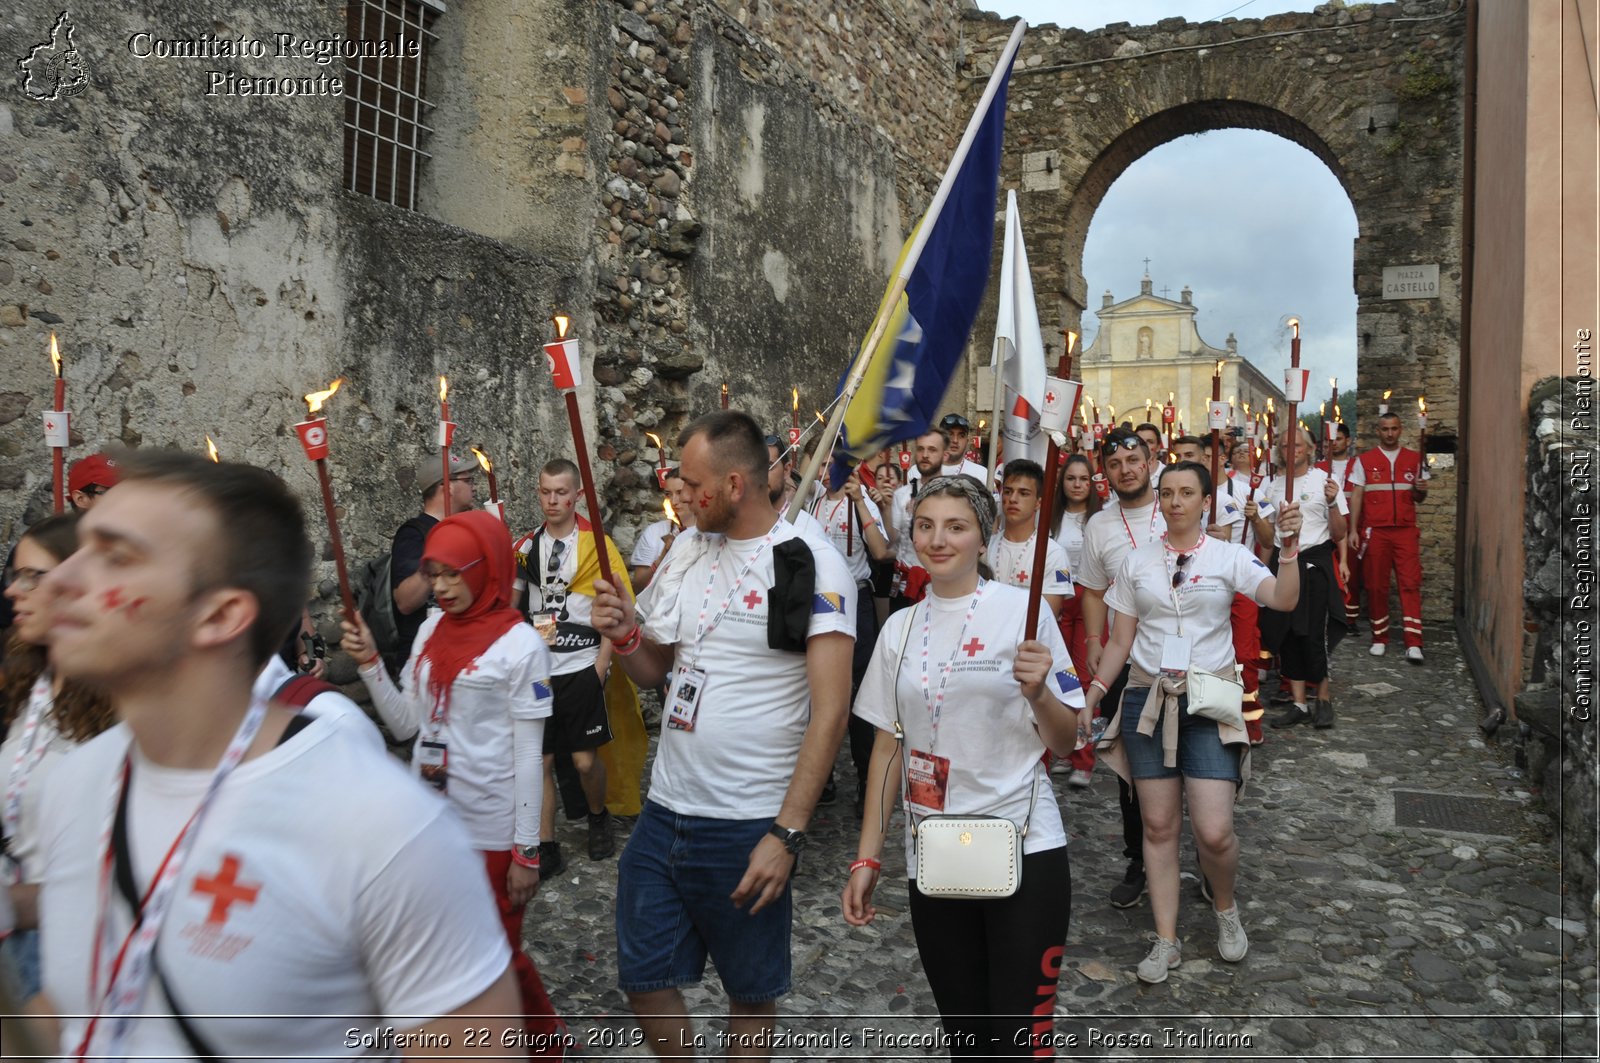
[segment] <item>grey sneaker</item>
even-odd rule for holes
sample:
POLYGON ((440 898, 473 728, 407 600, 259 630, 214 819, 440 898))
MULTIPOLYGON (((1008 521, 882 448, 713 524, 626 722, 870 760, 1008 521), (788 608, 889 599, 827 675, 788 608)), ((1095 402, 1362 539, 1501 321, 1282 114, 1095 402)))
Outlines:
POLYGON ((1142 981, 1153 984, 1166 981, 1170 970, 1179 966, 1181 962, 1180 948, 1182 944, 1177 940, 1169 941, 1156 936, 1150 952, 1137 966, 1136 975, 1142 981))
POLYGON ((1313 711, 1313 725, 1315 729, 1331 729, 1334 725, 1334 710, 1330 699, 1317 699, 1313 711))
MULTIPOLYGON (((1220 957, 1229 963, 1238 962, 1244 958, 1248 950, 1249 943, 1241 922, 1236 904, 1225 911, 1216 911, 1218 931, 1218 948, 1220 957)), ((1143 969, 1141 965, 1141 978, 1143 969)))

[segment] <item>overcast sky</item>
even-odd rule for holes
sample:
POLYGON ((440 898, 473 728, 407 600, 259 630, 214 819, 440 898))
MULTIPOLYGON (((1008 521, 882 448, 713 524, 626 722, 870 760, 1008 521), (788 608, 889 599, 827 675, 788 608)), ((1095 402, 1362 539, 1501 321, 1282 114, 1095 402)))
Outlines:
MULTIPOLYGON (((1220 348, 1231 330, 1238 337, 1240 351, 1281 386, 1281 371, 1288 363, 1288 337, 1279 322, 1293 313, 1302 319, 1302 364, 1311 370, 1311 394, 1326 394, 1329 377, 1339 377, 1341 390, 1355 385, 1356 302, 1352 287, 1352 255, 1358 225, 1350 201, 1331 172, 1310 152, 1273 134, 1251 130, 1224 130, 1182 138, 1159 147, 1137 161, 1114 182, 1090 224, 1083 265, 1089 296, 1083 342, 1091 341, 1098 327, 1093 314, 1108 287, 1117 302, 1137 294, 1146 256, 1156 294, 1167 286, 1174 300, 1184 285, 1192 287, 1200 336, 1220 348)), ((1223 17, 1256 18, 1285 11, 1309 10, 1314 1, 1250 0, 979 0, 979 5, 1007 17, 1021 15, 1033 26, 1047 23, 1093 30, 1114 21, 1150 26, 1165 17, 1182 16, 1194 23, 1223 17)))

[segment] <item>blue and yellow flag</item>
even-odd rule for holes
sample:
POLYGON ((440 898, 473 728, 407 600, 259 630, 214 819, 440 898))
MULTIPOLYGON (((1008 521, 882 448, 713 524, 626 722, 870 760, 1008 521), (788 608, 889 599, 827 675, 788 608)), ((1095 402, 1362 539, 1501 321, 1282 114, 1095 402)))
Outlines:
POLYGON ((899 277, 919 229, 932 227, 900 297, 890 306, 891 283, 867 336, 871 337, 880 318, 888 317, 888 325, 846 410, 831 478, 836 487, 848 477, 850 467, 891 443, 916 437, 927 430, 944 396, 967 341, 987 284, 994 236, 998 179, 1011 58, 938 215, 923 218, 903 246, 892 277, 899 277))

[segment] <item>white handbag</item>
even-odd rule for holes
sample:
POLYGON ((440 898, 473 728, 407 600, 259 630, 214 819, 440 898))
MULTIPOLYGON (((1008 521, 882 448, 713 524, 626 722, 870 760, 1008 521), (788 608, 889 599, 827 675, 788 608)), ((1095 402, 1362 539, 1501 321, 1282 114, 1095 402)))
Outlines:
MULTIPOLYGON (((1246 729, 1242 713, 1243 686, 1238 677, 1240 672, 1239 666, 1235 664, 1233 677, 1191 668, 1185 673, 1186 710, 1188 715, 1202 717, 1241 730, 1246 729)), ((1180 596, 1174 584, 1171 594, 1177 619, 1179 636, 1183 635, 1183 619, 1180 596)))

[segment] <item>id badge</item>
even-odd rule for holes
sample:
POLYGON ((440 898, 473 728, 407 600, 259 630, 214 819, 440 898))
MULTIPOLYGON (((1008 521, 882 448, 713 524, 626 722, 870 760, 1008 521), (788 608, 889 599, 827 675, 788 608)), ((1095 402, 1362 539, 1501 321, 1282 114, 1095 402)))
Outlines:
POLYGON ((950 763, 948 758, 917 750, 909 750, 907 764, 907 775, 908 781, 906 802, 912 811, 922 814, 936 814, 944 811, 950 763))
POLYGON ((669 729, 693 731, 699 702, 702 696, 707 676, 706 672, 700 669, 686 667, 677 669, 667 696, 666 716, 669 729))
POLYGON ((1191 640, 1189 636, 1175 635, 1167 635, 1164 641, 1160 668, 1163 673, 1181 675, 1187 672, 1190 664, 1191 640))
POLYGON ((442 793, 447 792, 448 780, 448 755, 447 744, 442 740, 425 740, 419 742, 417 752, 421 781, 442 793))

